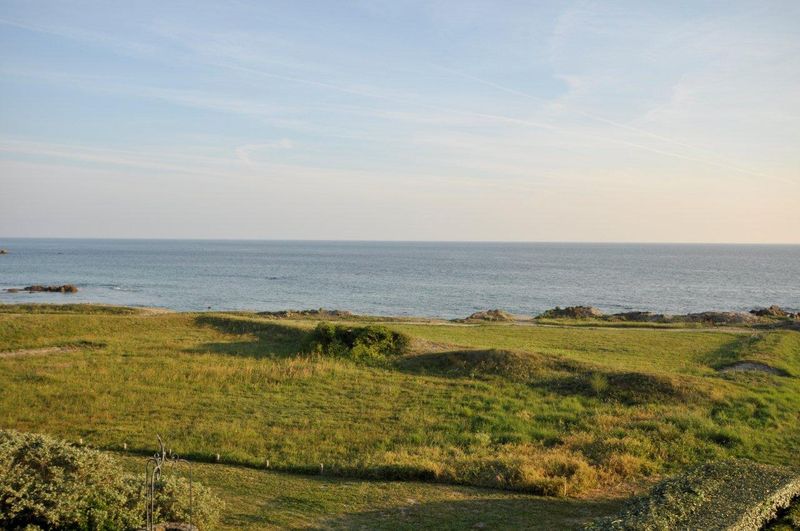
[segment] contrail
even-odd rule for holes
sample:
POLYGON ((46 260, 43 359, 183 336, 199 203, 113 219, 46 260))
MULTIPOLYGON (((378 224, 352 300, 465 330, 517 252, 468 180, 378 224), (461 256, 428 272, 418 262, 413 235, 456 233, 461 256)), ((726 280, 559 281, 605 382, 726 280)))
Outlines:
MULTIPOLYGON (((646 130, 605 118, 601 116, 578 109, 564 106, 567 110, 574 113, 599 122, 682 147, 708 154, 719 159, 720 155, 710 150, 657 134, 646 130)), ((617 141, 624 144, 653 152, 708 164, 763 178, 776 178, 769 175, 761 173, 733 164, 687 156, 653 148, 646 147, 641 145, 624 141, 617 141)), ((493 88, 547 105, 551 103, 546 99, 481 78, 459 71, 439 65, 432 65, 436 68, 449 73, 493 88)))

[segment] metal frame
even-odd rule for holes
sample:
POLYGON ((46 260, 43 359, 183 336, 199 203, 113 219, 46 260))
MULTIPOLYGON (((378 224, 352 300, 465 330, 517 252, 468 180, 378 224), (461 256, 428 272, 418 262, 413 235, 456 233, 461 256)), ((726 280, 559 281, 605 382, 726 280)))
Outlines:
POLYGON ((156 434, 159 442, 160 450, 147 460, 145 465, 146 513, 146 531, 155 531, 154 508, 156 483, 161 479, 163 473, 168 470, 172 470, 179 465, 187 465, 189 472, 189 524, 193 527, 193 511, 194 507, 193 490, 193 476, 191 462, 181 458, 171 450, 167 451, 160 435, 156 434))

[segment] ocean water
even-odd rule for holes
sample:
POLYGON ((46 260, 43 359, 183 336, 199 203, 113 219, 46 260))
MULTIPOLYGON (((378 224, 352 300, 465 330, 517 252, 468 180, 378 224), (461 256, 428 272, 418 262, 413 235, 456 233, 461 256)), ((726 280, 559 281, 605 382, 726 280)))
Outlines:
POLYGON ((465 316, 479 309, 500 308, 519 314, 535 314, 557 305, 594 305, 607 312, 641 310, 674 313, 709 310, 744 310, 774 304, 800 310, 800 246, 528 243, 467 243, 133 240, 4 239, 0 243, 10 254, 0 255, 0 303, 33 302, 89 302, 162 307, 178 310, 263 310, 327 308, 377 315, 407 315, 452 318, 465 316), (76 295, 7 293, 4 289, 35 284, 76 284, 80 290, 76 295))

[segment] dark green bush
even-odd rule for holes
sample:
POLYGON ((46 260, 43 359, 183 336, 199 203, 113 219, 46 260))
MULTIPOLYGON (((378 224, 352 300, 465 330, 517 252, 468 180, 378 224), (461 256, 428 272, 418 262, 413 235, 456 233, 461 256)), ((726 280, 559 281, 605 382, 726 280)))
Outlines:
MULTIPOLYGON (((127 474, 109 455, 98 451, 76 446, 45 435, 21 433, 8 430, 0 430, 0 529, 107 530, 136 529, 144 525, 145 510, 144 497, 144 477, 127 474)), ((170 476, 158 484, 155 498, 157 521, 188 521, 189 482, 184 479, 170 476)), ((202 529, 213 528, 218 518, 220 503, 207 488, 195 482, 193 486, 194 510, 193 522, 202 529)))
POLYGON ((379 361, 388 357, 401 355, 407 350, 409 341, 407 336, 393 331, 383 326, 374 325, 359 327, 336 325, 326 322, 320 322, 312 333, 312 350, 321 354, 349 358, 362 361, 379 361))

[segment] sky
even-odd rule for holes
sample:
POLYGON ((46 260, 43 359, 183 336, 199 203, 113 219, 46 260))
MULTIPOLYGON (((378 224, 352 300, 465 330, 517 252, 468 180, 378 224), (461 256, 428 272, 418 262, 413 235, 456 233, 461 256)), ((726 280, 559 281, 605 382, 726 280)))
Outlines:
POLYGON ((800 1, 623 1, 537 2, 508 0, 166 1, 153 2, 0 0, 0 237, 26 237, 671 242, 800 243, 800 1))

